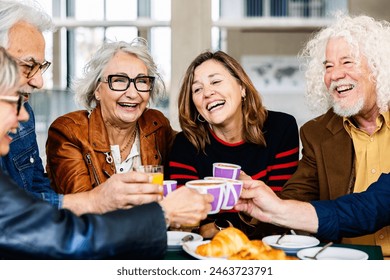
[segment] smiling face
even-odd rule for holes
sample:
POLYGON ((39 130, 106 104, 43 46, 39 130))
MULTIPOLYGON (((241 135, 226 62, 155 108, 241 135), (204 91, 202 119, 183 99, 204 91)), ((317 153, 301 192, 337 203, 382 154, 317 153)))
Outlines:
POLYGON ((0 126, 0 156, 6 155, 9 151, 10 147, 9 146, 12 140, 12 138, 8 134, 9 132, 16 133, 18 126, 18 122, 28 121, 29 116, 23 105, 20 110, 19 115, 17 115, 17 100, 19 95, 17 93, 17 87, 8 90, 5 95, 5 93, 0 95, 1 97, 5 96, 14 99, 2 100, 0 98, 0 121, 1 119, 0 126))
MULTIPOLYGON (((95 96, 100 101, 103 119, 107 123, 113 126, 120 127, 127 127, 128 125, 137 121, 145 110, 150 98, 150 92, 138 92, 135 88, 133 82, 126 91, 114 91, 109 88, 109 84, 101 82, 95 92, 95 96)), ((147 76, 148 72, 147 68, 143 61, 131 54, 125 53, 120 51, 114 55, 114 56, 107 65, 102 76, 104 81, 106 81, 108 75, 123 75, 132 78, 140 76, 147 76)))
POLYGON ((327 88, 333 99, 333 109, 335 113, 341 116, 347 117, 359 114, 364 114, 372 110, 376 105, 376 95, 375 82, 371 76, 371 72, 368 66, 366 58, 361 56, 359 62, 352 54, 352 49, 345 39, 341 38, 333 38, 328 41, 326 52, 326 60, 324 63, 326 70, 324 77, 324 81, 327 88))
POLYGON ((221 63, 211 59, 204 62, 197 67, 194 72, 194 81, 192 85, 192 99, 197 110, 210 125, 218 127, 227 127, 231 125, 237 127, 242 124, 242 97, 245 96, 245 90, 236 78, 231 75, 230 73, 221 63))

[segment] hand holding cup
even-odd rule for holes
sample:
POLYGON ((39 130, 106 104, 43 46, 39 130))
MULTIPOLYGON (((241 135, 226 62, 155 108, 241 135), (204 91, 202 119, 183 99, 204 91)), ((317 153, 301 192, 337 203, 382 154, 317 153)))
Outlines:
MULTIPOLYGON (((164 170, 162 165, 142 165, 135 168, 133 169, 138 172, 147 173, 150 175, 152 175, 152 184, 157 184, 161 186, 163 186, 164 174, 164 170)), ((160 194, 163 195, 163 193, 160 194)))
POLYGON ((221 208, 224 199, 224 195, 226 186, 226 182, 224 180, 220 179, 221 180, 195 180, 189 181, 184 185, 188 188, 194 189, 203 194, 211 194, 214 198, 214 199, 211 205, 212 207, 211 211, 207 214, 215 214, 219 212, 221 208))

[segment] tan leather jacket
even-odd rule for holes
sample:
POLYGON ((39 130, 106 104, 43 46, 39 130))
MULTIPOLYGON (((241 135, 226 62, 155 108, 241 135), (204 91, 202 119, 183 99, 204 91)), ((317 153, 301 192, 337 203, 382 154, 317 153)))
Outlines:
MULTIPOLYGON (((99 105, 90 113, 85 110, 72 112, 58 118, 50 126, 46 145, 47 165, 47 172, 53 188, 59 193, 67 194, 88 191, 102 183, 115 173, 115 168, 114 163, 110 163, 107 159, 111 152, 107 132, 102 117, 99 105)), ((171 128, 169 121, 161 112, 153 109, 147 109, 142 115, 138 121, 140 137, 140 151, 142 164, 164 164, 172 144, 176 132, 171 128)))

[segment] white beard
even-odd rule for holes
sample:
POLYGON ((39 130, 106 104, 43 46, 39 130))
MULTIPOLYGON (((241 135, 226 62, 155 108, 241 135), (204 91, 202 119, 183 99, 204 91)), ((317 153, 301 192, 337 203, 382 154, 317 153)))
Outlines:
POLYGON ((346 106, 342 103, 344 102, 336 102, 334 98, 332 101, 332 104, 333 110, 336 114, 342 117, 350 117, 358 114, 359 113, 360 113, 364 106, 365 100, 364 102, 364 97, 360 97, 353 105, 349 106, 346 106))

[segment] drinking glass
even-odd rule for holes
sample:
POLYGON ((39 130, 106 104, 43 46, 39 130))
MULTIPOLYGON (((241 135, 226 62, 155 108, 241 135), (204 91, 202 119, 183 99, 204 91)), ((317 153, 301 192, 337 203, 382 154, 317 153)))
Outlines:
POLYGON ((163 186, 163 182, 164 178, 163 173, 164 175, 163 166, 164 165, 142 165, 135 168, 135 170, 139 172, 142 172, 150 174, 153 176, 152 182, 153 184, 157 184, 163 186))

